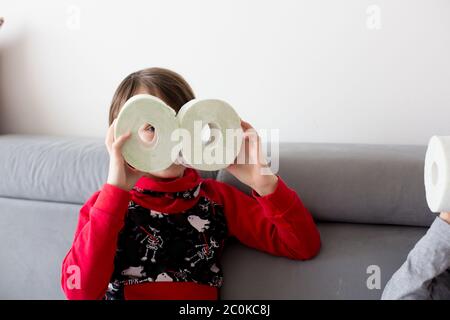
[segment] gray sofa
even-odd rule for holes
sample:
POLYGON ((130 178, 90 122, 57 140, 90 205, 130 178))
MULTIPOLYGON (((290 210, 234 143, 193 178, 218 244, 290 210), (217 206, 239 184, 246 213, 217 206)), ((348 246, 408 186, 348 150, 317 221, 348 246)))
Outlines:
MULTIPOLYGON (((426 146, 385 146, 289 143, 281 145, 280 174, 290 186, 296 190, 317 221, 322 237, 322 251, 311 261, 296 261, 268 255, 243 246, 232 240, 224 253, 223 263, 225 283, 221 291, 221 299, 379 299, 386 283, 396 269, 400 266, 415 243, 424 233, 434 218, 426 206, 423 182, 423 163, 426 146), (381 287, 367 287, 371 266, 380 271, 381 287)), ((71 244, 81 204, 106 181, 108 158, 102 139, 15 135, 0 135, 0 299, 65 299, 60 287, 61 263, 71 244)), ((204 174, 235 185, 248 191, 225 171, 204 174)))

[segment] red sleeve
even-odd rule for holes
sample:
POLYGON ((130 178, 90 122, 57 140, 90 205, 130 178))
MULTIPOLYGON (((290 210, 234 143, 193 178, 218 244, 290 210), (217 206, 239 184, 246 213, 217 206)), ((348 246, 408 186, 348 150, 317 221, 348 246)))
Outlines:
POLYGON ((264 196, 259 196, 254 190, 250 196, 233 187, 219 182, 217 187, 224 205, 230 235, 236 237, 239 241, 248 246, 278 256, 282 256, 298 260, 305 260, 314 257, 320 249, 320 236, 311 215, 302 203, 296 192, 288 187, 279 176, 275 192, 264 196))
POLYGON ((61 284, 67 299, 102 299, 106 291, 114 268, 114 259, 117 246, 118 234, 124 223, 124 219, 131 196, 129 192, 109 184, 105 184, 100 191, 96 192, 81 208, 77 227, 73 243, 63 262, 61 284))

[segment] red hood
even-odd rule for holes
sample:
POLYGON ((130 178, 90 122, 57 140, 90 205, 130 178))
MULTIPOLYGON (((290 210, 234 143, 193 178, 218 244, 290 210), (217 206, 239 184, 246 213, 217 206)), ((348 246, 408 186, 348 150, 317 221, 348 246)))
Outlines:
POLYGON ((158 181, 148 177, 141 177, 137 182, 135 186, 131 191, 132 199, 135 203, 143 207, 157 211, 167 213, 178 213, 191 207, 195 204, 202 193, 200 187, 202 180, 197 171, 190 168, 186 168, 182 177, 173 179, 168 181, 158 181), (183 198, 184 193, 187 193, 187 198, 183 198))

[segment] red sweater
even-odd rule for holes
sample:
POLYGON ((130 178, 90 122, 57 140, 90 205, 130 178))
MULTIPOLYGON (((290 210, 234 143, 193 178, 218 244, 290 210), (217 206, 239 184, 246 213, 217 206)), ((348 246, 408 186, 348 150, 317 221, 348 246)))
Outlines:
POLYGON ((227 238, 233 236, 247 246, 279 256, 302 260, 311 258, 318 253, 320 246, 320 237, 312 218, 295 192, 279 178, 274 193, 261 197, 253 191, 250 196, 229 185, 210 179, 202 179, 194 169, 186 169, 183 177, 166 182, 159 182, 143 176, 130 193, 107 183, 82 206, 73 243, 63 262, 62 269, 62 287, 68 299, 218 299, 218 290, 222 284, 222 272, 220 262, 221 253, 227 238))

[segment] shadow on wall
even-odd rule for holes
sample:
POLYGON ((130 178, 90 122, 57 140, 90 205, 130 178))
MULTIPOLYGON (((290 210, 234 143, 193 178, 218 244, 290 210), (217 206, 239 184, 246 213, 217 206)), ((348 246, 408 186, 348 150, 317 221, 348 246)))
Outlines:
POLYGON ((0 134, 11 133, 20 133, 15 126, 17 116, 29 117, 36 121, 38 114, 34 114, 33 101, 37 101, 37 94, 28 72, 30 64, 33 63, 29 43, 29 33, 26 26, 21 26, 20 30, 8 31, 8 24, 6 20, 0 31, 0 134), (21 113, 16 110, 12 110, 12 107, 21 109, 21 113))

